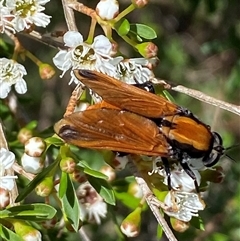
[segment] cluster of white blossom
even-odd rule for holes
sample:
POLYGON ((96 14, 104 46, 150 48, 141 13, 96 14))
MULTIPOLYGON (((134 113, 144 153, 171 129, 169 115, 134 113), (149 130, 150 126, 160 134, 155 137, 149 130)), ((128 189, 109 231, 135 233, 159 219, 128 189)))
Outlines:
MULTIPOLYGON (((79 85, 79 81, 75 76, 72 70, 77 69, 82 69, 95 70, 130 84, 143 83, 148 81, 154 78, 154 74, 149 66, 156 65, 156 58, 148 59, 143 58, 131 59, 125 59, 121 56, 113 56, 114 51, 113 46, 109 39, 105 36, 101 35, 95 37, 92 44, 85 43, 81 34, 75 31, 68 31, 63 37, 64 44, 69 49, 63 49, 59 51, 53 59, 54 64, 62 71, 61 78, 69 69, 71 77, 69 84, 74 83, 79 85)), ((0 0, 0 32, 10 31, 13 33, 28 29, 33 25, 45 27, 50 23, 51 17, 41 12, 46 9, 42 6, 50 0, 0 0)), ((203 210, 205 206, 203 202, 199 199, 199 195, 195 193, 195 186, 193 181, 185 171, 181 167, 176 165, 171 172, 171 182, 174 192, 169 193, 165 199, 165 204, 169 207, 177 206, 177 211, 165 211, 169 215, 185 222, 190 221, 193 216, 197 216, 199 210, 203 210)), ((11 90, 11 86, 15 85, 16 92, 23 95, 27 90, 27 86, 23 76, 27 74, 24 67, 12 60, 1 58, 0 63, 1 67, 0 72, 0 98, 6 98, 11 90)), ((78 196, 82 212, 82 219, 90 221, 94 220, 99 224, 101 219, 107 215, 107 205, 89 183, 83 183, 78 190, 78 196)), ((14 177, 6 176, 5 171, 13 161, 14 157, 12 154, 7 154, 5 149, 1 149, 0 166, 0 188, 5 188, 11 190, 14 177)), ((21 161, 25 170, 34 173, 39 173, 43 167, 41 156, 29 153, 28 150, 33 148, 30 141, 29 145, 21 161), (32 165, 33 158, 36 159, 36 165, 32 165)), ((118 6, 117 1, 107 0, 100 3, 97 7, 97 13, 103 19, 112 19, 118 12, 118 6), (111 12, 109 5, 115 2, 111 12), (107 9, 106 4, 100 5, 104 2, 108 2, 107 9)), ((159 169, 156 165, 153 169, 154 172, 159 174, 164 180, 164 184, 168 185, 168 176, 164 169, 159 169)), ((201 177, 197 169, 192 169, 196 177, 198 185, 201 177)), ((38 148, 44 149, 43 144, 38 148)))
POLYGON ((0 32, 5 32, 5 30, 11 31, 13 33, 22 31, 29 28, 34 25, 41 27, 46 27, 50 22, 51 17, 41 12, 45 10, 44 5, 51 0, 0 0, 0 32))
MULTIPOLYGON (((83 36, 78 32, 72 31, 68 31, 63 38, 65 45, 70 48, 67 50, 60 50, 53 59, 54 64, 61 70, 63 71, 62 76, 66 73, 65 72, 71 69, 81 69, 96 70, 110 76, 114 77, 123 81, 130 84, 143 83, 149 80, 154 77, 152 72, 147 66, 150 60, 147 60, 143 58, 131 59, 125 60, 122 56, 112 57, 111 55, 112 49, 112 45, 108 38, 102 35, 96 36, 92 44, 86 44, 83 40, 83 36)), ((70 84, 73 82, 77 84, 80 82, 71 71, 71 79, 69 83, 70 84)))
MULTIPOLYGON (((45 9, 44 5, 51 0, 0 0, 0 33, 14 33, 29 29, 34 25, 40 27, 46 27, 50 22, 51 17, 43 13, 45 9)), ((0 98, 4 99, 8 96, 12 85, 15 85, 15 89, 17 93, 22 94, 27 92, 27 86, 25 81, 22 76, 27 74, 25 67, 13 60, 5 58, 1 58, 0 61, 1 70, 0 71, 0 98)))

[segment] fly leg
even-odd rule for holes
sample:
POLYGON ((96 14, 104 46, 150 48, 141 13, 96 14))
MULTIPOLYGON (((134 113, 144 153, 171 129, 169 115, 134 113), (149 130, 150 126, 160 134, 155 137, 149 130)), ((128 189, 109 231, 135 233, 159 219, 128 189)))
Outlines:
POLYGON ((200 192, 199 189, 199 188, 196 177, 194 173, 189 167, 187 163, 182 161, 181 159, 180 162, 180 163, 185 172, 192 178, 194 182, 195 188, 198 194, 200 192))
POLYGON ((171 181, 171 172, 169 164, 168 159, 164 157, 161 158, 164 166, 165 171, 167 175, 167 179, 168 187, 169 190, 172 190, 171 181))

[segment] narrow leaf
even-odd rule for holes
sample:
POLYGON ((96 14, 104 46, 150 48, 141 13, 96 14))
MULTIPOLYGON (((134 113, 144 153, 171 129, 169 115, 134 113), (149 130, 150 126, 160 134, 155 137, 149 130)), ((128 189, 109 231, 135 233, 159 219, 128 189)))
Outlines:
POLYGON ((25 241, 22 238, 12 231, 6 228, 5 226, 1 225, 0 226, 0 236, 3 240, 8 241, 25 241))
POLYGON ((10 218, 19 219, 37 221, 35 222, 41 221, 48 220, 52 219, 55 215, 56 214, 56 210, 52 207, 50 205, 38 203, 36 204, 29 204, 16 206, 8 208, 1 212, 0 211, 0 216, 3 218, 10 218))
POLYGON ((130 25, 128 20, 126 19, 122 19, 114 25, 114 27, 117 32, 120 36, 124 36, 127 35, 130 29, 130 25))
POLYGON ((79 204, 74 187, 70 178, 69 179, 69 175, 63 172, 62 175, 67 177, 65 177, 61 178, 60 186, 61 185, 66 185, 66 191, 63 195, 61 199, 63 208, 63 211, 64 215, 75 231, 77 231, 79 227, 80 215, 80 209, 79 204), (66 182, 68 183, 61 184, 62 181, 66 182))
POLYGON ((59 161, 57 160, 54 162, 46 168, 33 179, 21 192, 16 199, 15 203, 16 202, 19 202, 23 200, 28 194, 32 192, 39 183, 46 177, 48 173, 54 169, 59 163, 59 161))
POLYGON ((89 168, 84 168, 84 173, 85 173, 91 176, 98 178, 107 180, 109 178, 107 176, 102 173, 98 171, 93 170, 89 168))
POLYGON ((45 141, 48 145, 49 144, 57 146, 62 146, 64 144, 63 140, 59 139, 61 138, 53 137, 48 137, 50 138, 46 138, 45 141))
POLYGON ((74 152, 81 161, 82 159, 81 163, 83 162, 85 167, 86 166, 90 168, 90 169, 99 170, 102 166, 106 164, 103 157, 101 153, 95 150, 83 148, 82 148, 79 150, 78 148, 77 152, 74 152))
POLYGON ((34 121, 32 121, 25 126, 25 128, 32 130, 36 128, 38 123, 35 119, 34 121))
POLYGON ((142 24, 130 24, 130 27, 131 31, 135 32, 137 35, 145 39, 150 40, 155 39, 157 36, 156 32, 150 27, 146 25, 142 24))
POLYGON ((88 176, 88 180, 90 183, 104 200, 106 202, 112 205, 115 205, 115 199, 114 190, 113 192, 112 188, 106 180, 101 179, 97 178, 93 178, 92 176, 88 176))

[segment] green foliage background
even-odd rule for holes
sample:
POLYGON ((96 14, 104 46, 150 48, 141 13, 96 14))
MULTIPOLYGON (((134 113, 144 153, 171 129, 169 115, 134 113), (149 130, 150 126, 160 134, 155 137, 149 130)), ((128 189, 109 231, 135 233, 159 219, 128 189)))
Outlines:
MULTIPOLYGON (((160 64, 155 70, 156 77, 199 90, 216 98, 239 105, 240 104, 240 0, 156 0, 151 2, 145 8, 136 10, 127 17, 131 23, 143 23, 154 28, 159 36, 155 41, 159 49, 160 64)), ((208 206, 201 214, 205 225, 205 232, 191 229, 181 234, 175 233, 179 240, 190 241, 240 241, 240 150, 239 145, 228 153, 236 162, 224 157, 220 160, 226 176, 222 184, 213 184, 206 196, 206 202, 208 206)), ((47 128, 62 117, 63 112, 73 87, 68 85, 68 73, 63 79, 59 78, 60 72, 51 80, 43 82, 37 74, 38 69, 28 59, 24 63, 28 72, 26 79, 28 86, 28 94, 19 97, 19 101, 24 108, 22 113, 28 113, 27 120, 38 120, 39 131, 47 128)), ((196 100, 182 94, 171 92, 178 104, 186 107, 196 114, 200 119, 222 135, 226 147, 236 144, 240 144, 240 121, 239 117, 229 112, 196 100)), ((46 14, 52 15, 52 21, 46 31, 67 30, 60 1, 52 0, 46 7, 46 14)), ((38 42, 21 37, 23 45, 43 61, 52 63, 52 57, 56 54, 57 50, 38 42)), ((143 224, 140 236, 130 240, 157 240, 156 235, 157 224, 151 212, 144 212, 143 217, 143 224)), ((103 222, 102 226, 89 227, 89 233, 92 240, 103 240, 107 241, 118 240, 114 235, 115 232, 111 222, 103 222)), ((76 14, 79 30, 86 38, 90 19, 82 14, 76 14)), ((121 50, 127 57, 141 57, 116 35, 121 50)), ((116 218, 120 220, 126 216, 128 212, 125 208, 120 207, 116 218)), ((91 7, 96 5, 97 1, 80 1, 91 7)), ((124 9, 130 2, 120 0, 120 8, 124 9)), ((77 240, 73 233, 68 240, 77 240)), ((11 48, 7 51, 12 53, 11 48)), ((98 33, 102 33, 100 28, 98 33)))

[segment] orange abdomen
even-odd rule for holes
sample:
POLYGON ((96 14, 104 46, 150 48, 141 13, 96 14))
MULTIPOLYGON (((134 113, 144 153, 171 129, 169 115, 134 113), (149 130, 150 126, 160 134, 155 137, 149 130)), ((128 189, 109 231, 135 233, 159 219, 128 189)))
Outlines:
POLYGON ((198 120, 191 116, 172 115, 174 116, 168 116, 164 118, 161 126, 161 130, 173 147, 178 148, 187 153, 191 157, 196 158, 204 156, 212 149, 213 142, 213 138, 212 134, 207 126, 198 120))

